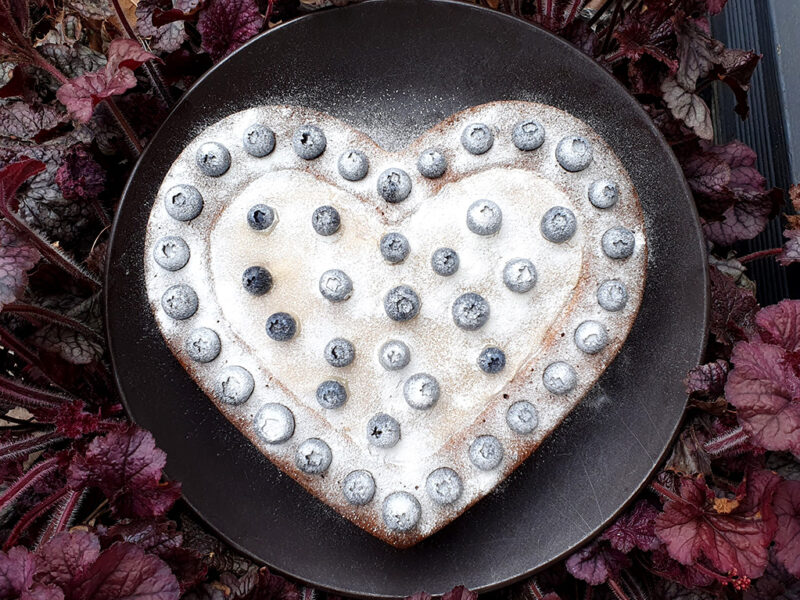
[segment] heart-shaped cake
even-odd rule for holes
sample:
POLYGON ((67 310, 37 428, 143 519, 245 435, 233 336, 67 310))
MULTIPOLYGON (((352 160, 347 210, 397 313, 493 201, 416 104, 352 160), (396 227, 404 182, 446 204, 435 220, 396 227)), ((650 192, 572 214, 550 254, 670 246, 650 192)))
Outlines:
POLYGON ((199 132, 168 170, 151 210, 143 259, 149 301, 167 345, 212 402, 275 465, 355 524, 398 548, 414 545, 454 519, 509 475, 577 405, 620 351, 640 307, 647 265, 645 226, 637 194, 620 160, 587 124, 557 108, 534 103, 504 101, 473 107, 448 118, 400 151, 390 153, 345 123, 323 113, 293 106, 262 106, 233 114, 199 132))

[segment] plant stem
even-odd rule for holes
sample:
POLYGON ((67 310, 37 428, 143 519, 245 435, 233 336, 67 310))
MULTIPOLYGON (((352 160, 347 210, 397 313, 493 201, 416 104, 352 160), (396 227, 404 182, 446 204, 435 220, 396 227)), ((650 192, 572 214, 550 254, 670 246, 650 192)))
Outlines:
POLYGON ((27 455, 51 445, 67 439, 54 431, 41 435, 31 435, 23 439, 13 441, 9 443, 0 443, 0 461, 12 460, 23 455, 27 455))
POLYGON ((608 578, 607 584, 614 594, 618 600, 631 600, 625 593, 622 589, 618 582, 611 578, 608 578))
POLYGON ((664 496, 669 499, 675 501, 685 503, 686 501, 682 498, 664 487, 656 482, 652 482, 650 485, 658 494, 664 496))
POLYGON ((22 533, 36 520, 69 492, 67 488, 63 488, 37 504, 27 512, 21 518, 14 527, 3 545, 3 550, 7 551, 11 547, 16 543, 22 533))
POLYGON ((65 403, 71 401, 68 396, 55 392, 45 390, 22 383, 17 380, 11 379, 4 376, 0 376, 0 397, 5 397, 17 403, 17 405, 24 407, 43 408, 52 410, 56 410, 65 403))
MULTIPOLYGON (((172 106, 172 97, 165 82, 161 76, 156 65, 146 61, 143 65, 153 88, 168 108, 172 106)), ((115 12, 127 35, 131 39, 138 41, 140 40, 126 16, 119 3, 119 0, 112 0, 115 12)))
POLYGON ((742 264, 763 258, 780 254, 783 252, 783 248, 773 248, 759 251, 746 255, 737 259, 742 264))
POLYGON ((605 39, 601 50, 601 54, 606 54, 610 49, 611 44, 616 26, 621 15, 623 7, 623 0, 617 0, 611 21, 608 26, 605 39))
POLYGON ((85 493, 84 489, 78 490, 68 490, 65 497, 63 505, 59 508, 43 533, 40 541, 44 543, 50 540, 58 533, 66 529, 78 508, 78 506, 85 493))
POLYGON ((30 469, 7 488, 0 498, 0 510, 4 509, 29 487, 45 477, 57 469, 59 460, 54 456, 39 463, 30 469))
POLYGON ((83 335, 88 338, 93 338, 101 342, 103 341, 102 336, 96 331, 73 318, 46 308, 17 302, 4 305, 3 311, 23 315, 33 315, 33 318, 50 323, 60 325, 66 327, 83 335))
POLYGON ((101 286, 100 282, 90 275, 84 272, 75 264, 50 245, 14 213, 11 210, 7 202, 0 202, 0 213, 20 231, 28 234, 31 241, 37 248, 41 254, 45 256, 50 262, 59 267, 73 277, 87 283, 94 289, 99 289, 101 286))

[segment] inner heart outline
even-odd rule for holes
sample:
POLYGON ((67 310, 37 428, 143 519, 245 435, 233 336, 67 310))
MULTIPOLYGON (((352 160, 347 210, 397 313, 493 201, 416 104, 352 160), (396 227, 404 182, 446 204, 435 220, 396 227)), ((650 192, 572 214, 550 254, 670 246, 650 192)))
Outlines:
MULTIPOLYGON (((224 364, 243 364, 256 375, 257 389, 253 399, 238 407, 215 402, 220 410, 276 464, 311 492, 362 528, 396 546, 410 546, 439 529, 496 486, 528 456, 582 398, 617 353, 629 331, 641 301, 647 255, 642 214, 636 194, 618 159, 587 125, 554 108, 528 102, 501 102, 475 107, 447 119, 398 152, 387 153, 367 137, 329 115, 295 107, 259 107, 224 119, 203 132, 185 149, 164 180, 151 215, 145 264, 150 300, 167 344, 207 395, 213 399, 212 376, 224 364), (379 460, 386 455, 365 453, 363 445, 345 439, 357 435, 365 416, 336 419, 308 402, 308 393, 297 394, 273 373, 242 327, 231 326, 239 307, 226 298, 227 317, 217 303, 202 300, 217 297, 220 283, 224 269, 217 268, 207 289, 196 288, 201 300, 197 315, 186 321, 172 321, 159 310, 160 295, 167 286, 178 281, 202 282, 206 263, 220 263, 208 249, 207 231, 225 231, 225 212, 250 192, 288 178, 289 182, 312 178, 320 186, 339 190, 362 211, 385 228, 372 232, 375 240, 388 229, 401 231, 405 222, 467 177, 495 176, 498 181, 517 176, 522 183, 542 179, 552 182, 554 198, 561 194, 579 219, 581 263, 578 283, 562 315, 540 335, 541 350, 518 362, 515 379, 490 392, 484 409, 466 426, 456 428, 420 471, 405 479, 379 460), (258 407, 268 401, 282 402, 295 413, 296 431, 291 441, 277 446, 261 443, 251 421, 258 407), (387 530, 380 518, 381 501, 390 491, 409 490, 423 501, 423 515, 416 529, 400 534, 387 530), (293 453, 303 438, 333 436, 332 428, 344 435, 334 452, 334 461, 323 477, 304 474, 294 466, 293 453), (177 224, 165 216, 161 200, 166 189, 189 180, 200 189, 206 202, 202 215, 189 222, 177 224), (426 502, 420 472, 448 465, 463 475, 464 493, 456 503, 443 507, 426 502), (180 232, 192 249, 190 264, 175 273, 156 272, 148 253, 157 238, 169 232, 180 232), (593 143, 596 161, 580 174, 566 173, 552 155, 561 132, 581 134, 593 143), (223 353, 213 362, 201 366, 188 360, 181 342, 189 330, 202 322, 217 329, 223 340, 223 353), (366 507, 353 507, 343 500, 338 484, 356 464, 380 473, 376 498, 366 507), (486 431, 498 432, 507 453, 500 467, 488 473, 474 469, 465 456, 469 441, 486 431), (200 175, 192 162, 197 146, 210 139, 223 142, 233 156, 231 171, 218 179, 200 175), (294 129, 302 123, 316 123, 327 133, 329 146, 320 158, 306 163, 293 154, 288 142, 294 129), (558 358, 579 366, 579 385, 568 396, 556 397, 541 387, 542 366, 558 358), (412 195, 400 204, 388 204, 375 193, 376 176, 388 166, 401 166, 413 179, 412 195), (578 323, 589 318, 601 319, 613 336, 606 350, 590 357, 578 351, 570 339, 578 323), (624 225, 637 233, 637 251, 626 261, 612 261, 600 251, 600 234, 613 225, 624 225), (278 140, 275 153, 257 160, 239 149, 242 129, 255 120, 270 125, 278 140), (515 435, 502 425, 507 406, 521 398, 531 399, 539 408, 540 426, 529 436, 515 435), (539 150, 522 153, 510 145, 510 129, 518 119, 533 116, 543 123, 549 135, 539 150), (484 155, 472 156, 457 143, 464 125, 477 121, 487 122, 495 131, 495 147, 484 155), (625 280, 629 295, 628 305, 621 313, 610 313, 598 308, 595 293, 599 281, 613 277, 625 280), (370 172, 363 182, 348 182, 339 177, 335 166, 339 153, 349 147, 361 148, 370 158, 370 172), (596 210, 586 199, 587 182, 612 175, 619 185, 621 200, 613 210, 596 210), (431 145, 444 149, 450 166, 442 179, 426 180, 415 171, 416 156, 431 145)), ((281 262, 267 258, 271 270, 277 269, 276 282, 281 281, 281 262)), ((236 235, 243 249, 250 246, 236 235)), ((326 240, 335 249, 336 240, 326 240)), ((422 416, 416 426, 425 426, 422 416)))

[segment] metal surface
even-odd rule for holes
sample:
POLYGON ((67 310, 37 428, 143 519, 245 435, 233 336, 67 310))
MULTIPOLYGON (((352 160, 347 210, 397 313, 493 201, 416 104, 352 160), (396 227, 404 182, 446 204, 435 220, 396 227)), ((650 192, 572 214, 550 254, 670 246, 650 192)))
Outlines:
POLYGON ((313 585, 350 595, 405 596, 421 589, 438 595, 459 584, 482 591, 511 582, 565 555, 603 527, 643 485, 667 448, 686 404, 681 380, 702 355, 707 317, 707 283, 702 238, 687 187, 673 155, 635 100, 603 70, 563 41, 520 20, 474 6, 437 0, 382 0, 314 14, 281 26, 256 39, 208 73, 179 103, 142 156, 130 179, 115 225, 107 274, 106 319, 116 377, 133 419, 151 431, 168 455, 167 474, 182 481, 185 498, 202 517, 233 545, 275 569, 313 585), (393 549, 340 517, 275 468, 211 404, 167 349, 146 303, 142 270, 144 231, 158 184, 184 145, 208 123, 257 103, 305 104, 348 121, 388 148, 396 148, 452 113, 474 105, 500 99, 533 100, 563 108, 589 123, 605 138, 625 164, 639 192, 646 215, 651 256, 642 310, 624 347, 595 390, 530 459, 492 493, 443 530, 409 550, 393 549))

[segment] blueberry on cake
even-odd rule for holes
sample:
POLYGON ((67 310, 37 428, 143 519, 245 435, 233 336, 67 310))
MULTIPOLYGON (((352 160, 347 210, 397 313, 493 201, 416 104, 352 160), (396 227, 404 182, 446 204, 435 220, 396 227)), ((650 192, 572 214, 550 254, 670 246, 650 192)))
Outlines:
POLYGON ((621 349, 641 304, 647 262, 646 231, 638 196, 619 158, 586 123, 557 108, 535 103, 505 101, 476 106, 452 116, 398 151, 389 152, 349 125, 323 113, 294 106, 260 106, 231 115, 208 127, 190 142, 167 171, 151 210, 143 259, 148 299, 166 344, 211 402, 275 465, 354 524, 395 547, 410 547, 454 520, 511 474, 580 402, 621 349))

